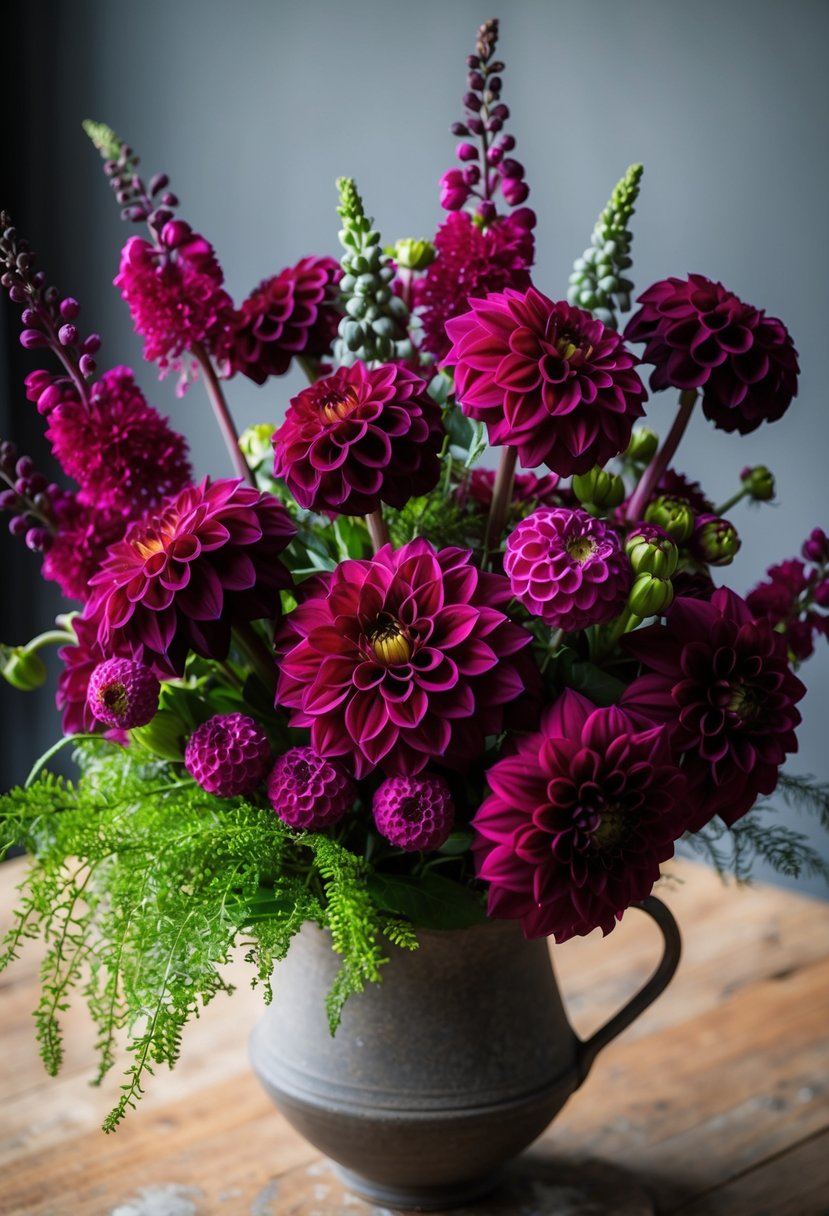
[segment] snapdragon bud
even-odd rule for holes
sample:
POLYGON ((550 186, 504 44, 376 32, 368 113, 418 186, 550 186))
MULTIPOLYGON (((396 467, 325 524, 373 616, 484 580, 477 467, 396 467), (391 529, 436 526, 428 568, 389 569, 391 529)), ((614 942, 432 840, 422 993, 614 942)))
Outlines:
POLYGON ((676 572, 680 552, 673 540, 660 528, 654 525, 643 525, 630 535, 626 541, 625 548, 635 574, 647 573, 662 579, 669 579, 676 572))
POLYGON ((628 596, 627 604, 630 611, 641 618, 662 615, 671 604, 673 597, 673 588, 670 580, 657 577, 647 572, 638 574, 628 596))
POLYGON ((679 545, 689 540, 694 530, 695 518, 693 510, 686 501, 667 495, 661 495, 648 504, 645 513, 645 521, 659 526, 679 545))
POLYGON ((574 476, 572 480, 572 489, 579 501, 584 504, 607 510, 617 507, 623 502, 625 495, 625 485, 620 477, 603 469, 597 465, 587 473, 574 476))

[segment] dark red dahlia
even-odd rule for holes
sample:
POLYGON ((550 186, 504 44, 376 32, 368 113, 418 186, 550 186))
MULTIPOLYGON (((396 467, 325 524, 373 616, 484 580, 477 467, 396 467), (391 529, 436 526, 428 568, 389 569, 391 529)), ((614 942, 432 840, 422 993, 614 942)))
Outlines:
POLYGON ((271 376, 285 374, 295 354, 319 359, 329 354, 341 314, 337 307, 337 284, 342 276, 340 265, 331 257, 307 257, 260 284, 242 304, 227 341, 222 360, 228 376, 240 372, 258 384, 262 384, 271 376))
POLYGON ((350 756, 358 779, 380 766, 387 774, 416 775, 432 761, 464 767, 483 752, 486 736, 501 732, 507 710, 520 696, 532 702, 538 686, 538 674, 528 650, 532 639, 527 631, 510 621, 502 609, 511 596, 506 578, 477 570, 471 552, 455 549, 436 550, 424 539, 417 539, 395 551, 386 545, 370 560, 347 560, 316 584, 286 622, 276 702, 293 710, 291 725, 310 728, 312 747, 322 756, 350 756))
POLYGON ((117 648, 126 645, 135 652, 134 656, 164 674, 182 675, 188 651, 218 660, 227 657, 232 625, 258 619, 274 619, 279 613, 279 590, 291 585, 291 577, 279 557, 296 530, 285 510, 276 499, 234 480, 206 481, 184 490, 157 514, 131 524, 123 539, 112 546, 100 572, 91 580, 94 592, 88 611, 100 620, 98 639, 106 654, 117 653, 117 648))
POLYGON ((671 277, 648 288, 637 300, 642 306, 629 321, 625 331, 626 341, 646 343, 642 361, 655 365, 649 383, 655 391, 672 385, 682 390, 701 389, 704 415, 722 430, 747 434, 764 422, 780 419, 797 392, 798 356, 784 323, 745 303, 719 283, 700 275, 692 274, 685 280, 671 277))
POLYGON ((560 942, 600 927, 607 935, 630 904, 647 896, 660 874, 660 863, 673 856, 675 842, 685 829, 684 780, 672 757, 667 728, 645 723, 616 707, 600 708, 569 688, 543 715, 539 732, 520 738, 513 754, 499 760, 486 775, 492 792, 471 821, 477 835, 473 847, 479 876, 490 884, 487 909, 491 917, 520 919, 526 937, 553 935, 560 942))
POLYGON ((621 698, 624 707, 667 725, 675 753, 682 758, 683 770, 689 778, 690 828, 696 831, 718 813, 729 826, 749 810, 759 795, 772 793, 777 783, 779 769, 787 754, 797 750, 795 728, 801 720, 796 706, 806 689, 789 668, 784 637, 774 631, 769 619, 755 619, 745 601, 725 587, 706 600, 677 598, 668 612, 666 624, 656 624, 626 636, 626 647, 649 671, 631 683, 621 698))
MULTIPOLYGON (((823 562, 818 568, 808 567, 799 559, 790 559, 767 569, 767 580, 758 584, 745 598, 753 615, 767 617, 771 623, 786 639, 789 650, 796 660, 802 661, 814 654, 814 637, 816 633, 827 635, 828 618, 816 610, 815 605, 829 608, 829 585, 822 576, 823 562)), ((815 548, 809 539, 803 546, 804 556, 815 548)))
POLYGON ((383 502, 399 509, 411 498, 428 493, 437 484, 440 474, 439 452, 444 436, 440 409, 427 393, 425 381, 406 369, 391 363, 370 369, 358 361, 309 386, 291 401, 284 422, 274 435, 275 475, 283 480, 299 504, 306 509, 352 515, 372 513, 383 502))
POLYGON ((375 824, 381 835, 405 852, 434 851, 445 843, 452 831, 455 810, 450 789, 442 777, 425 772, 416 777, 394 776, 383 781, 374 794, 372 808, 375 824))
POLYGON ((454 344, 443 363, 455 367, 456 394, 465 415, 486 423, 491 444, 516 447, 522 464, 529 469, 544 464, 561 476, 585 473, 628 448, 633 422, 642 415, 646 392, 634 368, 637 361, 617 334, 587 313, 564 302, 555 303, 531 286, 526 293, 510 290, 470 301, 470 311, 447 322, 446 331, 454 344))

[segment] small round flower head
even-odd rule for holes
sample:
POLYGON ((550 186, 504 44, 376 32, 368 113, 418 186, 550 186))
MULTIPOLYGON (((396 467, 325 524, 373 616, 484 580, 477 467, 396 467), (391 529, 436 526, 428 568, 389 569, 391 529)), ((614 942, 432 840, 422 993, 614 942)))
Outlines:
POLYGON ((96 667, 90 677, 87 695, 87 701, 90 711, 97 720, 109 726, 126 730, 143 726, 150 722, 158 708, 160 685, 157 678, 149 668, 133 660, 116 658, 107 660, 96 667))
POLYGON ((252 718, 240 712, 223 715, 216 715, 198 727, 191 736, 185 748, 184 763, 187 770, 199 786, 209 793, 224 797, 230 797, 252 793, 264 778, 270 765, 271 749, 267 736, 252 718))
POLYGON ((268 797, 278 817, 295 829, 317 831, 331 827, 340 821, 352 806, 357 791, 354 783, 342 765, 336 761, 322 757, 310 746, 292 748, 277 759, 268 780, 268 797))
POLYGON ((670 278, 650 286, 638 300, 642 306, 624 330, 627 342, 646 343, 643 361, 654 365, 649 384, 657 391, 672 385, 683 390, 700 389, 704 414, 719 429, 747 434, 764 422, 780 419, 797 392, 798 358, 793 342, 782 322, 749 305, 718 283, 694 273, 685 280, 670 278))
POLYGON ((416 777, 399 776, 388 778, 378 788, 373 799, 373 815, 378 830, 388 841, 407 852, 434 851, 443 845, 451 832, 454 820, 454 806, 448 784, 440 777, 426 772, 416 777))
POLYGON ((507 539, 504 566, 513 594, 533 614, 552 627, 571 632, 590 625, 606 623, 622 610, 631 584, 631 569, 616 533, 609 526, 580 509, 544 508, 536 511, 519 524, 507 539))

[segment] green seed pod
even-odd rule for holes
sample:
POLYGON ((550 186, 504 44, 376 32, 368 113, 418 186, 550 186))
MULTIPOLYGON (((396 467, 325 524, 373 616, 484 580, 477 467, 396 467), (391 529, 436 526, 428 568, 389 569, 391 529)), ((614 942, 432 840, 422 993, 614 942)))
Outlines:
POLYGON ((657 577, 645 572, 638 575, 629 594, 627 603, 630 611, 642 618, 661 615, 666 611, 673 599, 673 588, 670 580, 657 577))
POLYGON ((648 427, 638 427, 633 430, 630 443, 624 455, 630 461, 639 465, 647 465, 656 453, 658 446, 658 435, 648 427))
POLYGON ((11 686, 20 691, 34 691, 45 683, 47 676, 47 669, 38 653, 23 646, 4 649, 2 653, 3 663, 0 673, 11 686))
POLYGON ((621 478, 614 474, 608 472, 597 465, 589 473, 573 476, 572 485, 573 492, 582 504, 588 504, 601 509, 611 509, 620 505, 625 498, 625 487, 621 478))
POLYGON ((662 495, 649 504, 645 512, 645 521, 658 525, 678 544, 683 544, 690 538, 694 530, 695 518, 692 508, 683 500, 666 495, 662 495))

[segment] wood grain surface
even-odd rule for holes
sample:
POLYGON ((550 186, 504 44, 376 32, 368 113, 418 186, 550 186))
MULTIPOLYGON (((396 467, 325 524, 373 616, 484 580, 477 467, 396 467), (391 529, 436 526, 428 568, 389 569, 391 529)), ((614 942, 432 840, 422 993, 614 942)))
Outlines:
MULTIPOLYGON (((829 1216, 829 906, 772 887, 727 888, 707 869, 685 861, 673 863, 658 892, 673 910, 684 936, 684 954, 677 977, 656 1004, 600 1056, 584 1086, 519 1165, 513 1207, 500 1195, 474 1209, 475 1213, 546 1216, 547 1212, 638 1214, 643 1192, 662 1216, 829 1216), (578 1172, 591 1183, 579 1201, 578 1172)), ((37 1054, 31 1013, 37 997, 38 947, 32 944, 0 980, 0 1212, 5 1216, 377 1216, 383 1211, 348 1197, 329 1168, 269 1104, 247 1064, 247 1036, 261 1013, 261 999, 241 962, 228 969, 239 990, 230 999, 220 995, 185 1034, 182 1058, 174 1072, 159 1072, 150 1082, 146 1096, 117 1133, 107 1137, 98 1130, 122 1080, 117 1073, 92 1089, 94 1033, 82 1004, 65 1016, 66 1060, 60 1078, 46 1077, 37 1054)), ((658 930, 644 917, 630 912, 608 940, 597 934, 554 948, 555 965, 574 1025, 584 1037, 598 1027, 650 973, 659 951, 658 930)), ((19 860, 0 866, 0 930, 7 927, 26 863, 19 860)))

